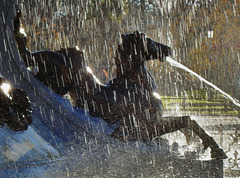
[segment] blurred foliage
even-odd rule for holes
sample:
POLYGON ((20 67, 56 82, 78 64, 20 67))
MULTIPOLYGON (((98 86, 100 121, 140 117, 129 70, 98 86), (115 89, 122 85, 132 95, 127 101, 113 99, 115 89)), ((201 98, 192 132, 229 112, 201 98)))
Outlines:
MULTIPOLYGON (((78 45, 80 49, 85 51, 85 56, 88 64, 93 68, 99 69, 96 75, 105 83, 109 80, 105 73, 111 78, 115 76, 113 58, 115 55, 115 51, 120 40, 120 34, 139 29, 137 30, 143 31, 151 36, 159 39, 166 30, 162 26, 164 23, 161 9, 162 9, 161 3, 154 0, 149 1, 135 0, 112 0, 99 0, 95 1, 87 0, 81 0, 77 1, 71 0, 58 0, 54 1, 50 0, 18 0, 18 4, 20 4, 21 10, 24 17, 25 25, 25 29, 28 36, 29 49, 32 51, 48 49, 51 50, 57 50, 61 48, 78 45)), ((165 34, 163 39, 167 39, 165 34)))
POLYGON ((173 6, 172 13, 171 31, 174 39, 174 44, 178 58, 178 60, 224 90, 236 97, 240 98, 238 94, 240 89, 235 83, 240 80, 239 71, 239 64, 240 36, 239 37, 240 29, 240 0, 205 0, 203 1, 184 1, 179 1, 173 6), (208 36, 210 31, 213 31, 213 37, 208 36))
MULTIPOLYGON (((28 34, 29 49, 33 51, 46 49, 55 50, 66 47, 78 45, 80 49, 85 51, 85 55, 87 62, 93 69, 98 77, 106 84, 110 78, 115 77, 114 62, 115 51, 120 40, 120 34, 135 30, 137 29, 144 32, 155 40, 171 46, 174 50, 174 58, 229 93, 240 98, 238 95, 240 86, 240 72, 239 67, 240 57, 239 53, 240 43, 239 29, 240 21, 239 13, 240 0, 172 0, 119 0, 98 0, 94 1, 90 0, 25 0, 18 0, 24 17, 26 33, 28 34), (208 38, 208 31, 213 29, 213 38, 208 38)), ((184 95, 184 90, 189 91, 198 84, 198 88, 203 86, 186 74, 187 82, 177 73, 163 63, 150 61, 148 66, 163 94, 169 94, 170 90, 173 96, 184 95)))
POLYGON ((89 5, 88 12, 88 16, 90 19, 95 17, 96 18, 102 19, 107 18, 118 19, 122 19, 123 16, 127 13, 128 9, 128 5, 127 0, 111 0, 113 1, 107 0, 95 0, 97 1, 92 1, 89 5))

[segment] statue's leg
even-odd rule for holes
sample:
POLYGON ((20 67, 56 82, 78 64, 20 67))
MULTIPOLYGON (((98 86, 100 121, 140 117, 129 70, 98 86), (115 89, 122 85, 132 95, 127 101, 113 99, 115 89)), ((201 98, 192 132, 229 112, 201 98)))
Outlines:
POLYGON ((137 119, 133 123, 132 119, 125 119, 122 123, 112 134, 113 137, 124 141, 133 140, 138 140, 140 139, 146 141, 151 140, 161 135, 174 132, 183 129, 188 129, 201 138, 202 142, 203 145, 205 149, 209 147, 211 148, 211 157, 215 159, 223 159, 227 158, 227 157, 223 151, 212 137, 211 137, 198 125, 196 121, 192 120, 191 120, 189 116, 183 116, 181 117, 164 117, 160 120, 157 122, 153 120, 149 120, 141 118, 137 119))
POLYGON ((223 159, 227 158, 227 157, 223 151, 212 137, 207 134, 198 124, 195 120, 191 120, 190 117, 191 116, 183 116, 181 117, 167 117, 163 118, 169 120, 169 124, 166 124, 165 127, 165 132, 170 131, 170 132, 176 130, 177 128, 182 129, 182 128, 186 128, 194 133, 198 136, 199 136, 205 149, 209 147, 211 148, 211 157, 217 159, 223 159))

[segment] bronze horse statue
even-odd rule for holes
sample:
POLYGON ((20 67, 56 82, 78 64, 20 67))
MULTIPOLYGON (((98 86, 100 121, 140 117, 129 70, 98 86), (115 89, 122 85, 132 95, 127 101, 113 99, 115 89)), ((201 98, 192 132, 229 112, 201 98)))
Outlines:
POLYGON ((20 14, 17 14, 14 24, 15 28, 15 36, 20 54, 27 67, 37 67, 36 77, 58 94, 63 95, 69 92, 75 106, 87 109, 92 116, 100 116, 109 124, 116 124, 117 127, 111 136, 120 140, 126 141, 137 140, 149 141, 161 135, 183 129, 187 129, 199 136, 205 149, 211 147, 211 156, 215 159, 223 159, 227 157, 223 151, 218 145, 215 140, 211 137, 198 125, 196 121, 191 120, 189 116, 175 117, 162 117, 163 106, 154 81, 152 76, 143 63, 148 60, 156 60, 164 61, 165 56, 169 56, 171 52, 170 47, 164 45, 157 42, 138 31, 121 35, 122 43, 118 45, 115 58, 116 68, 116 78, 111 80, 106 86, 99 83, 94 75, 85 64, 83 52, 73 48, 61 49, 55 52, 51 51, 43 51, 31 52, 26 49, 26 36, 20 33, 20 29, 21 23, 20 14))

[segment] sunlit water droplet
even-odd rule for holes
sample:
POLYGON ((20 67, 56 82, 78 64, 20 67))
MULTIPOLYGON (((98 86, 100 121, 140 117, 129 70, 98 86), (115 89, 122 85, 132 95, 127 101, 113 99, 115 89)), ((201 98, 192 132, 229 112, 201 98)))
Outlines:
POLYGON ((103 85, 99 80, 93 73, 91 68, 88 66, 86 68, 87 72, 91 74, 95 81, 96 82, 101 85, 103 85))
POLYGON ((24 28, 20 28, 20 33, 24 35, 26 37, 27 36, 25 32, 24 28))
POLYGON ((5 83, 4 82, 1 86, 1 88, 5 94, 9 97, 9 91, 11 88, 11 86, 9 84, 5 83))
POLYGON ((157 92, 153 92, 153 96, 160 100, 161 98, 161 97, 157 92))
POLYGON ((79 47, 77 46, 75 46, 75 49, 79 51, 80 51, 79 47))

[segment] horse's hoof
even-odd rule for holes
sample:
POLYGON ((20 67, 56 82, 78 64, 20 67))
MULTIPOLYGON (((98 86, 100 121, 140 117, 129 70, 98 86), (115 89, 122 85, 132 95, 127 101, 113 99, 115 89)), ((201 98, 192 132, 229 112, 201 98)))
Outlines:
POLYGON ((207 144, 202 144, 203 146, 203 150, 206 151, 208 149, 209 145, 207 144))
POLYGON ((211 151, 211 158, 218 160, 220 160, 228 158, 227 156, 222 149, 218 148, 212 148, 211 151))

